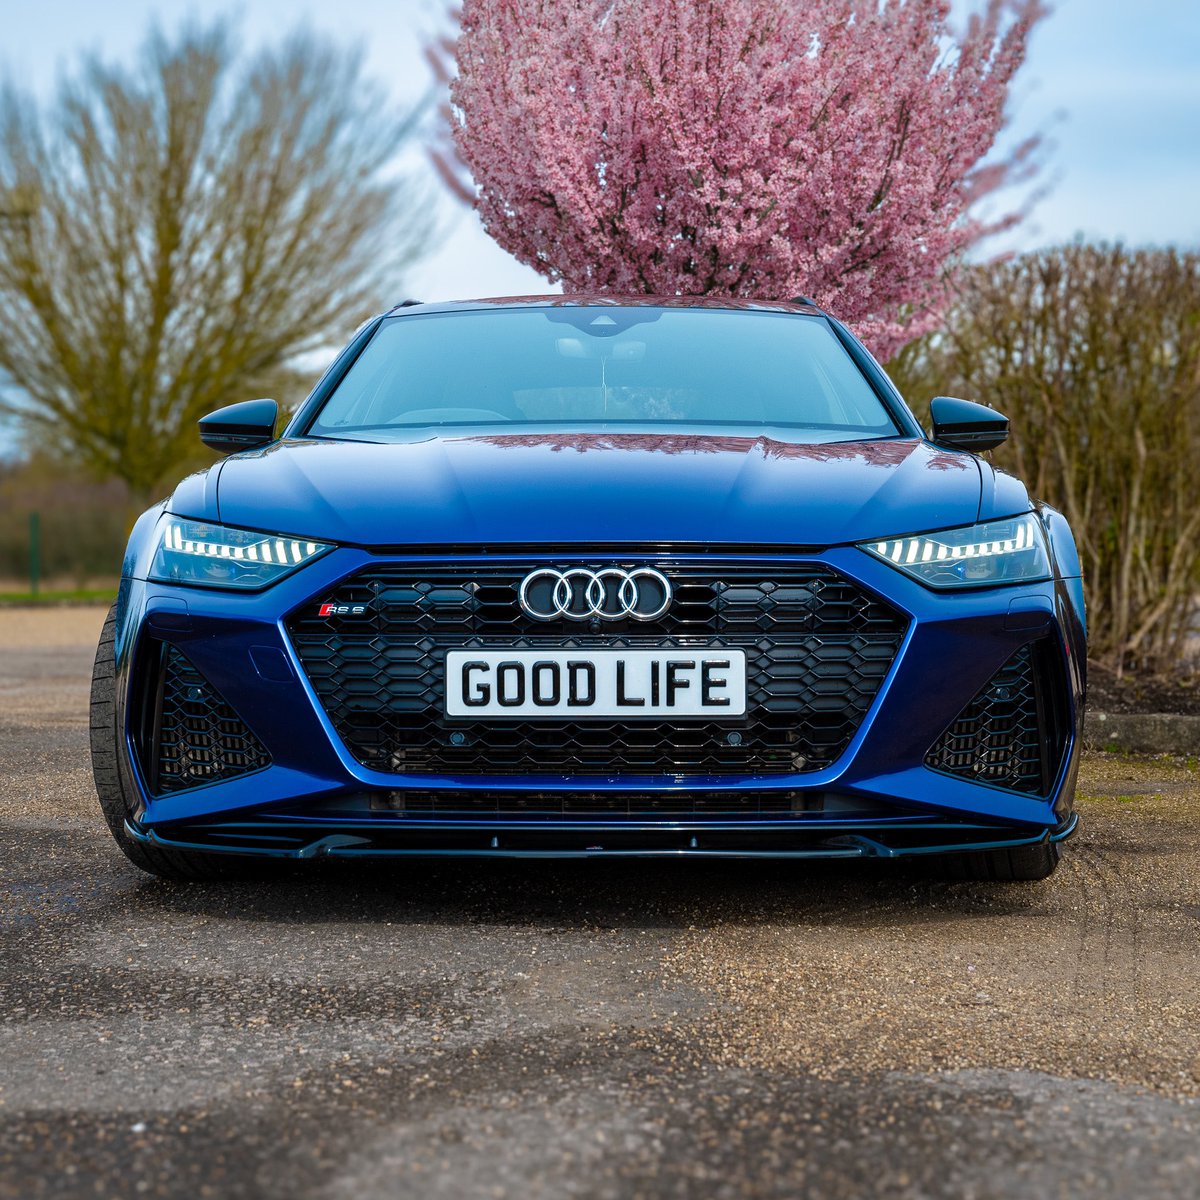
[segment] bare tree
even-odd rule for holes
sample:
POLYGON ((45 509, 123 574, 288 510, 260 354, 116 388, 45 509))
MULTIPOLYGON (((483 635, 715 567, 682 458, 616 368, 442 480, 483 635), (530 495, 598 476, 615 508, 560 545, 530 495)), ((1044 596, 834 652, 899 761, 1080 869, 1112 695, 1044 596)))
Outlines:
POLYGON ((1200 506, 1197 502, 1197 463, 1200 459, 1200 255, 1168 249, 1135 251, 1100 245, 1075 244, 969 269, 960 277, 957 301, 941 334, 909 346, 889 368, 903 391, 919 399, 946 392, 992 403, 1013 419, 1012 440, 996 454, 998 465, 1012 465, 1037 495, 1063 510, 1073 525, 1084 566, 1093 654, 1113 666, 1132 665, 1162 670, 1174 666, 1186 645, 1200 583, 1200 506))
POLYGON ((413 128, 415 114, 392 114, 379 89, 363 78, 360 55, 299 32, 252 56, 238 54, 233 26, 187 26, 174 38, 152 31, 131 70, 88 57, 45 107, 10 86, 0 91, 0 346, 0 412, 14 413, 33 440, 59 448, 99 475, 122 478, 136 495, 147 495, 194 455, 194 419, 213 408, 258 394, 299 356, 331 344, 397 288, 397 274, 428 233, 410 184, 393 168, 397 150, 413 128))

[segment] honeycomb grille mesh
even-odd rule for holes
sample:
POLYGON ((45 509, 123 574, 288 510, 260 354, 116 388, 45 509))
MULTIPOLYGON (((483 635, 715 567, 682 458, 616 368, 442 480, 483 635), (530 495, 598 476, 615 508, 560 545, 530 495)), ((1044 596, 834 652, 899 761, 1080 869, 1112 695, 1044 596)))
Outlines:
POLYGON ((287 627, 304 669, 338 734, 362 764, 383 772, 469 775, 776 774, 817 770, 832 763, 849 745, 895 658, 907 625, 898 611, 822 565, 688 560, 624 556, 584 561, 587 568, 653 566, 671 579, 675 597, 668 612, 653 622, 607 622, 595 628, 567 621, 535 622, 521 612, 516 593, 532 563, 386 564, 375 565, 293 615, 287 627), (747 654, 748 713, 736 719, 532 721, 494 717, 474 722, 444 716, 444 660, 449 649, 631 649, 742 648, 747 654), (358 616, 321 617, 321 602, 360 610, 358 616))
POLYGON ((1049 792, 1061 762, 1064 745, 1062 713, 1048 649, 1041 643, 1031 643, 1018 650, 971 701, 929 750, 925 763, 932 769, 1026 794, 1043 796, 1049 792))
POLYGON ((154 791, 161 795, 246 774, 269 766, 271 759, 262 743, 178 648, 164 644, 161 659, 154 742, 154 791))
POLYGON ((497 792, 479 788, 466 791, 406 789, 373 794, 370 806, 376 810, 402 813, 412 817, 443 817, 473 819, 494 817, 503 819, 670 818, 738 819, 791 816, 816 804, 817 797, 802 791, 772 789, 748 792, 687 790, 682 792, 662 790, 635 792, 558 791, 554 792, 519 790, 497 792))

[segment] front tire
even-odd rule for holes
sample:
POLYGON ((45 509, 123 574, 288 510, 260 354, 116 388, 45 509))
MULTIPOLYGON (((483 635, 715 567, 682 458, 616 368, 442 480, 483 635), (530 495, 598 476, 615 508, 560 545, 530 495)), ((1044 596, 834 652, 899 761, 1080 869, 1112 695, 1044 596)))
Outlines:
POLYGON ((939 863, 943 877, 956 880, 994 882, 1006 881, 1027 882, 1046 880, 1055 872, 1061 858, 1060 843, 1045 841, 1037 844, 950 855, 939 863))
POLYGON ((134 809, 129 799, 136 794, 133 783, 118 751, 119 726, 117 717, 115 652, 116 608, 114 604, 104 623, 96 653, 91 686, 90 744, 94 780, 101 808, 111 834, 126 857, 140 869, 161 878, 178 881, 198 881, 228 878, 236 873, 237 860, 229 861, 225 856, 145 845, 131 838, 124 825, 134 809))

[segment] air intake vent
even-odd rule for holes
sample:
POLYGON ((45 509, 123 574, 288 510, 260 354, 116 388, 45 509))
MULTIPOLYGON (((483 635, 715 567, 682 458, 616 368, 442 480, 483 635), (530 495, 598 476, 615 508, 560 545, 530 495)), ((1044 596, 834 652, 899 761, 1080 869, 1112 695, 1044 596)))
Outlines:
POLYGON ((262 770, 272 761, 264 746, 218 692, 177 647, 164 643, 152 643, 146 694, 147 708, 142 760, 146 768, 151 793, 162 795, 262 770), (157 663, 153 650, 158 646, 157 663))
POLYGON ((1049 794, 1061 764, 1066 741, 1067 718, 1061 667, 1049 640, 1026 645, 1014 654, 973 699, 927 753, 926 765, 934 770, 1022 793, 1041 796, 1049 794))

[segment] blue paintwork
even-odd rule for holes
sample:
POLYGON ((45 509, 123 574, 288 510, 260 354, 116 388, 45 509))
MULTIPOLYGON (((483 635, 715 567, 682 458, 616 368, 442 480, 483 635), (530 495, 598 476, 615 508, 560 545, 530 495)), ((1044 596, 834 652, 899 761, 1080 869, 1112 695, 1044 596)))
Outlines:
MULTIPOLYGON (((846 753, 829 768, 792 777, 623 776, 584 784, 588 790, 812 788, 895 809, 896 817, 966 823, 961 844, 1028 841, 1068 833, 1079 744, 1075 735, 1054 792, 1042 800, 932 772, 922 764, 929 746, 1017 647, 1050 633, 1062 649, 1077 735, 1085 683, 1084 613, 1078 554, 1062 515, 1041 506, 1057 572, 1047 583, 949 593, 933 592, 852 545, 857 540, 932 530, 1031 510, 1025 486, 972 454, 938 448, 920 437, 910 412, 897 409, 898 422, 914 434, 877 442, 811 446, 760 438, 738 430, 452 436, 385 445, 309 441, 299 436, 310 401, 277 444, 227 459, 183 481, 170 500, 141 517, 130 539, 118 607, 118 678, 127 692, 134 646, 145 623, 181 647, 271 751, 272 765, 255 775, 155 798, 147 795, 133 754, 127 759, 141 799, 130 820, 134 835, 186 842, 189 822, 268 817, 301 821, 365 790, 435 787, 550 790, 575 786, 569 777, 391 776, 362 768, 336 737, 291 649, 282 622, 293 609, 324 599, 341 580, 380 560, 468 561, 476 544, 492 563, 508 555, 521 563, 570 561, 573 547, 691 543, 719 548, 720 556, 819 561, 877 592, 911 617, 912 625, 891 673, 846 753), (152 583, 146 577, 162 512, 335 542, 335 550, 262 593, 241 594, 152 583), (265 675, 253 665, 252 650, 260 663, 285 657, 294 668, 265 675)), ((315 392, 316 402, 338 381, 337 363, 315 392)), ((324 832, 325 852, 357 852, 324 832)), ((577 822, 538 822, 539 829, 583 829, 577 822)), ((372 325, 338 359, 344 370, 372 325)), ((413 818, 374 813, 372 825, 399 819, 412 828, 413 818)))
MULTIPOLYGON (((226 524, 294 533, 324 541, 379 546, 415 545, 602 542, 830 545, 975 522, 980 506, 981 461, 967 453, 942 450, 916 438, 814 446, 740 435, 734 430, 723 436, 709 433, 531 433, 427 438, 403 445, 283 440, 264 450, 236 455, 222 464, 217 516, 226 524)), ((1013 496, 1006 516, 1029 510, 1028 496, 1013 496)))

